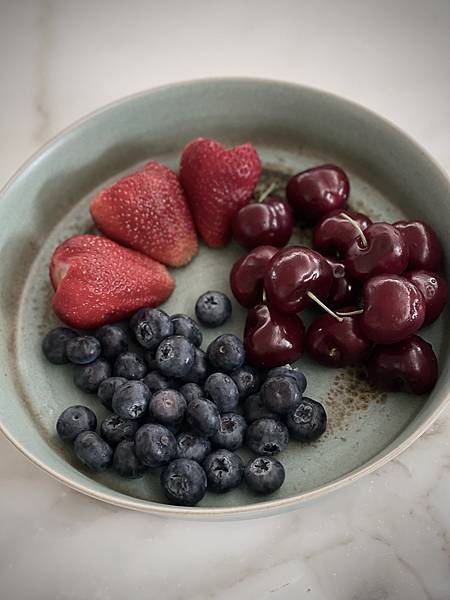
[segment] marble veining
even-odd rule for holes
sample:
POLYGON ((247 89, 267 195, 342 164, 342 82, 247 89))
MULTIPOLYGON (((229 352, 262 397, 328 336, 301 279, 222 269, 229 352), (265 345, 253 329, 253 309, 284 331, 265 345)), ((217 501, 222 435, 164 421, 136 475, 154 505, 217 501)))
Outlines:
MULTIPOLYGON (((301 506, 297 511, 259 520, 219 523, 174 521, 118 509, 71 491, 38 470, 0 436, 0 599, 5 600, 161 598, 169 600, 220 600, 253 598, 279 600, 450 600, 450 413, 449 409, 412 447, 379 471, 337 492, 301 506)), ((84 113, 129 93, 170 81, 210 75, 248 75, 292 80, 320 87, 363 103, 401 125, 450 171, 448 143, 450 79, 443 66, 449 53, 450 5, 444 2, 425 3, 407 0, 356 3, 352 1, 312 3, 290 0, 280 3, 232 0, 221 6, 204 1, 155 3, 141 0, 132 3, 29 0, 14 3, 0 0, 0 71, 2 83, 0 125, 0 185, 43 142, 84 113)))

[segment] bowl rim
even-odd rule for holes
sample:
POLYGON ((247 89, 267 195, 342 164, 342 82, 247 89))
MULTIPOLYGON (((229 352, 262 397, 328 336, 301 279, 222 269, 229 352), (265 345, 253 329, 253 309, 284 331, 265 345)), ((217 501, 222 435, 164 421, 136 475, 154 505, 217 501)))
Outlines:
MULTIPOLYGON (((169 515, 184 518, 204 519, 231 518, 247 518, 265 516, 297 507, 303 502, 317 498, 341 488, 373 472, 397 457, 425 432, 442 413, 450 400, 450 386, 441 401, 430 413, 403 441, 379 458, 374 457, 366 464, 330 482, 308 491, 299 493, 288 498, 269 500, 240 506, 226 507, 184 507, 141 500, 116 491, 108 492, 92 489, 70 477, 63 475, 36 456, 17 439, 1 420, 0 431, 25 457, 47 474, 71 488, 92 498, 117 506, 161 516, 169 515)), ((357 102, 327 91, 315 87, 278 79, 230 76, 232 77, 208 77, 183 80, 149 88, 130 94, 106 104, 88 113, 64 128, 37 149, 12 175, 0 190, 0 201, 20 177, 45 153, 69 134, 96 116, 133 100, 182 88, 192 88, 207 84, 234 84, 255 85, 279 87, 321 95, 335 102, 346 104, 391 128, 418 151, 431 163, 443 178, 450 184, 450 180, 446 171, 429 152, 417 143, 415 139, 390 120, 357 102)))

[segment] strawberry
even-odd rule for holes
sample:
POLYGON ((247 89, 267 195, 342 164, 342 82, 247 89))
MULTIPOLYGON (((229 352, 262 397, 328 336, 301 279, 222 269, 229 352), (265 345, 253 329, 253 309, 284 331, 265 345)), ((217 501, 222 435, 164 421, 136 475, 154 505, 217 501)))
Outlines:
POLYGON ((165 301, 175 287, 175 283, 165 266, 137 252, 123 247, 104 237, 86 234, 72 237, 61 243, 54 251, 49 268, 49 274, 55 293, 52 303, 54 311, 62 321, 75 328, 90 329, 125 318, 143 306, 155 306, 165 301))
POLYGON ((151 161, 143 169, 126 176, 107 188, 99 192, 91 202, 90 211, 96 225, 103 234, 119 243, 139 251, 167 265, 177 267, 188 263, 198 251, 198 242, 190 211, 176 174, 164 165, 151 161))
POLYGON ((249 143, 226 150, 223 145, 213 140, 200 138, 190 142, 183 150, 180 166, 180 181, 186 193, 198 231, 208 245, 214 247, 224 246, 229 240, 231 235, 231 223, 234 213, 249 201, 261 173, 261 163, 255 148, 249 143))

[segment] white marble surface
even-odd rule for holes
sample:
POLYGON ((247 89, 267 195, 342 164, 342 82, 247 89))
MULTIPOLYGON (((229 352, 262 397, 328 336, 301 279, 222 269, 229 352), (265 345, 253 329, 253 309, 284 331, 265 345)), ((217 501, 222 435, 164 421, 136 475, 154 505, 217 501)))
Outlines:
MULTIPOLYGON (((163 598, 167 600, 249 598, 328 600, 450 600, 450 414, 448 410, 436 425, 399 458, 370 477, 295 512, 268 519, 222 524, 168 521, 107 506, 70 491, 31 465, 4 438, 0 439, 0 594, 1 600, 163 598)), ((128 93, 171 81, 211 75, 243 75, 285 79, 317 86, 358 101, 393 120, 429 150, 445 168, 450 169, 449 125, 450 121, 450 5, 448 1, 339 1, 254 0, 243 2, 172 1, 0 0, 0 184, 50 136, 91 110, 128 93)))

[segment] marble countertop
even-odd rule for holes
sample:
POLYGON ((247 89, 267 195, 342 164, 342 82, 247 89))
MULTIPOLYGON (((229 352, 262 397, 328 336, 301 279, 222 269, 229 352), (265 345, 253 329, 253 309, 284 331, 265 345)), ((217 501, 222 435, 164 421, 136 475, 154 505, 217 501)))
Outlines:
MULTIPOLYGON (((406 452, 379 471, 338 492, 300 507, 297 511, 265 519, 222 524, 166 520, 105 505, 67 489, 34 467, 0 436, 0 597, 4 600, 30 599, 111 600, 126 598, 207 599, 410 600, 450 600, 450 410, 436 424, 406 452)), ((224 2, 153 0, 125 2, 107 1, 0 0, 0 185, 39 146, 71 122, 106 103, 133 92, 167 82, 206 76, 238 75, 285 79, 323 88, 359 102, 392 120, 423 145, 446 169, 450 169, 450 75, 448 70, 450 17, 449 1, 396 0, 323 2, 253 0, 224 2)))

